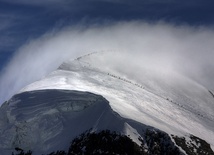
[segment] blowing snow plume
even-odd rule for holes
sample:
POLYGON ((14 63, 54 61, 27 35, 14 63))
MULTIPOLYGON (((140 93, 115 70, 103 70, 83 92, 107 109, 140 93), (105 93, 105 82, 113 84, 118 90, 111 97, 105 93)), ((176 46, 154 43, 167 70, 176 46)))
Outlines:
MULTIPOLYGON (((109 65, 120 71, 122 65, 124 65, 131 75, 132 68, 126 64, 135 64, 135 66, 146 66, 155 71, 159 70, 175 71, 187 75, 210 89, 214 89, 214 84, 212 80, 214 77, 214 71, 213 73, 214 64, 213 60, 214 56, 214 37, 214 33, 213 29, 204 27, 196 28, 185 26, 176 26, 164 23, 149 24, 144 22, 134 21, 132 22, 124 22, 102 25, 97 25, 86 28, 79 26, 65 28, 59 31, 50 32, 37 39, 29 41, 19 49, 1 74, 0 83, 0 103, 2 103, 16 93, 26 85, 42 78, 55 69, 64 61, 69 59, 73 59, 84 54, 95 51, 112 50, 119 52, 123 56, 121 62, 116 61, 113 54, 109 65)), ((106 60, 104 57, 102 61, 106 60)))

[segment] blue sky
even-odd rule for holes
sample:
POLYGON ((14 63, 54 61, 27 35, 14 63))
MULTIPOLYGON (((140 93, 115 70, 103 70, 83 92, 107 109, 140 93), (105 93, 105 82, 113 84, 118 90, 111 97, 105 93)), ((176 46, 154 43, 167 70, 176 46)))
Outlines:
POLYGON ((0 70, 2 70, 7 62, 16 50, 26 42, 29 40, 40 36, 46 32, 55 28, 59 28, 68 25, 74 25, 81 22, 85 25, 89 24, 98 23, 100 24, 107 21, 111 22, 112 21, 143 20, 153 22, 161 20, 177 24, 186 24, 198 26, 199 25, 213 25, 214 17, 214 2, 210 0, 203 1, 201 0, 190 0, 186 1, 182 0, 39 0, 35 1, 31 0, 1 0, 0 3, 0 53, 0 70))
MULTIPOLYGON (((175 26, 186 26, 194 28, 206 27, 210 30, 213 30, 214 18, 214 1, 210 0, 35 0, 0 0, 0 72, 1 78, 7 71, 8 67, 18 51, 25 45, 31 43, 31 41, 42 37, 47 34, 60 31, 66 27, 72 26, 81 27, 84 29, 93 25, 101 27, 112 23, 121 22, 126 22, 139 21, 153 24, 163 22, 175 26)), ((208 69, 207 73, 211 74, 208 69)))
POLYGON ((214 2, 210 0, 203 1, 201 0, 190 0, 186 1, 182 0, 37 0, 36 2, 32 0, 1 0, 0 3, 0 53, 0 71, 10 58, 16 49, 29 40, 38 37, 46 32, 50 30, 68 25, 76 24, 81 22, 87 25, 95 22, 100 23, 107 21, 115 21, 122 20, 120 21, 135 20, 143 20, 151 22, 161 20, 177 24, 204 25, 213 25, 214 17, 214 2))

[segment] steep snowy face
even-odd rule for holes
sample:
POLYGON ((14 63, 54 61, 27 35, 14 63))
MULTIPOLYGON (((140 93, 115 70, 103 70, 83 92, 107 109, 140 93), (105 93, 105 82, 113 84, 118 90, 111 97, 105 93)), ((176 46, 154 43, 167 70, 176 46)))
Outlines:
POLYGON ((112 58, 112 53, 94 53, 79 58, 75 60, 68 61, 64 63, 55 71, 43 79, 25 87, 21 92, 36 90, 51 89, 61 89, 86 91, 102 95, 104 97, 108 100, 112 109, 118 113, 122 117, 138 121, 138 122, 158 128, 168 133, 184 136, 187 134, 192 134, 205 140, 214 147, 214 98, 212 93, 201 85, 190 79, 173 71, 163 70, 159 68, 144 66, 136 66, 123 61, 123 57, 114 53, 112 58), (113 65, 117 59, 120 65, 113 65))
MULTIPOLYGON (((108 101, 101 96, 86 92, 71 91, 61 90, 43 90, 39 91, 26 92, 16 95, 10 100, 2 106, 0 113, 0 154, 4 154, 7 149, 10 153, 16 147, 18 147, 27 150, 29 149, 34 151, 38 150, 42 153, 47 153, 54 150, 61 149, 67 149, 69 144, 74 137, 83 132, 91 128, 95 130, 98 128, 101 128, 98 119, 103 115, 104 119, 112 111, 109 106, 108 101)), ((108 128, 110 123, 107 120, 105 127, 108 128)), ((110 115, 109 117, 109 121, 112 121, 110 115)))
MULTIPOLYGON (((45 90, 39 90, 24 92, 14 96, 0 108, 0 154, 10 154, 16 148, 20 148, 24 150, 32 150, 34 155, 38 155, 50 153, 50 152, 60 150, 67 150, 71 141, 78 136, 86 131, 97 132, 104 130, 110 130, 128 136, 136 143, 140 146, 142 144, 140 140, 141 138, 143 141, 143 133, 152 128, 138 122, 128 119, 123 118, 113 111, 106 99, 101 96, 87 92, 83 92, 70 90, 54 89, 49 89, 45 90)), ((172 147, 176 147, 171 141, 167 141, 172 147)))
POLYGON ((176 154, 183 155, 183 154, 167 134, 157 129, 153 128, 132 120, 123 118, 113 111, 109 105, 107 100, 100 96, 87 92, 83 92, 68 90, 56 90, 51 89, 47 90, 41 90, 26 92, 16 95, 12 99, 5 103, 0 109, 0 123, 1 127, 0 134, 0 154, 11 154, 15 148, 33 151, 34 155, 46 154, 55 151, 60 150, 67 151, 72 140, 72 146, 76 146, 72 150, 77 152, 83 154, 84 148, 89 147, 88 151, 92 149, 90 146, 92 143, 94 150, 90 154, 95 151, 101 152, 101 148, 108 152, 109 150, 112 151, 112 145, 118 144, 116 150, 123 150, 128 141, 132 147, 126 149, 132 149, 136 146, 142 151, 148 152, 157 151, 159 147, 163 149, 160 151, 170 154, 176 154), (94 146, 94 139, 96 135, 98 140, 96 146, 94 146), (108 140, 108 147, 103 148, 101 146, 105 145, 108 140), (81 142, 74 137, 78 137, 82 139, 81 142), (156 136, 157 143, 153 140, 156 136), (153 141, 157 147, 153 147, 153 141), (75 150, 78 146, 80 150, 75 150), (123 141, 125 137, 127 141, 123 141))

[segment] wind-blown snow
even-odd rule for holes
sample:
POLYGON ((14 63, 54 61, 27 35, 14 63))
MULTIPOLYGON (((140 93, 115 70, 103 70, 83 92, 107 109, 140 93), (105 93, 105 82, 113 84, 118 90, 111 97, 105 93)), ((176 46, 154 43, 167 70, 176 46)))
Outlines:
MULTIPOLYGON (((9 101, 2 106, 0 113, 0 154, 10 154, 16 146, 17 147, 27 150, 29 149, 33 151, 35 155, 50 153, 50 152, 58 150, 67 150, 71 141, 77 136, 87 130, 92 129, 92 131, 106 130, 107 129, 125 134, 135 135, 138 131, 134 130, 128 123, 129 121, 122 118, 115 114, 110 107, 107 100, 101 96, 86 92, 63 90, 41 90, 39 91, 35 91, 27 92, 16 95, 9 101)), ((141 132, 144 127, 142 124, 139 128, 141 132)), ((133 140, 140 143, 136 136, 133 140)))
MULTIPOLYGON (((58 70, 53 72, 45 78, 39 81, 32 83, 20 91, 23 92, 35 90, 52 89, 61 89, 86 91, 101 95, 109 101, 111 108, 124 118, 132 119, 147 125, 153 126, 169 133, 183 136, 190 133, 205 140, 214 147, 214 98, 206 88, 188 78, 173 71, 168 72, 167 70, 152 70, 153 68, 146 66, 140 66, 138 69, 133 67, 130 75, 129 70, 124 69, 122 65, 120 68, 112 68, 108 54, 110 53, 96 53, 94 54, 90 54, 72 61, 69 61, 61 65, 58 70)), ((121 57, 114 53, 114 59, 117 59, 122 62, 121 57)), ((133 64, 127 64, 124 66, 131 65, 133 64)))

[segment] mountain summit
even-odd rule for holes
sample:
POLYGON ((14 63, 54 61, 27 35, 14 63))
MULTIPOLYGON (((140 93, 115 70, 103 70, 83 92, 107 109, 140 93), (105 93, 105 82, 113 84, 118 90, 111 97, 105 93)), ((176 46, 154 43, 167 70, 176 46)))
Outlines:
POLYGON ((112 149, 111 153, 103 149, 101 145, 105 139, 112 139, 110 143, 104 143, 114 146, 113 141, 120 141, 122 147, 123 142, 131 140, 129 147, 133 145, 134 154, 213 154, 214 142, 214 101, 213 92, 207 89, 193 80, 183 75, 171 70, 165 70, 151 65, 145 66, 137 66, 133 61, 130 65, 122 55, 114 52, 95 52, 64 63, 55 71, 50 74, 46 77, 27 86, 0 107, 0 154, 10 154, 16 147, 26 151, 31 149, 34 154, 47 154, 59 150, 70 152, 72 155, 72 148, 79 148, 83 155, 85 151, 92 151, 88 154, 108 154, 122 154, 122 151, 112 149), (97 143, 97 149, 90 143, 95 144, 94 138, 100 141, 100 147, 97 143), (74 140, 79 141, 78 146, 74 140), (94 148, 94 151, 87 148, 94 148))

